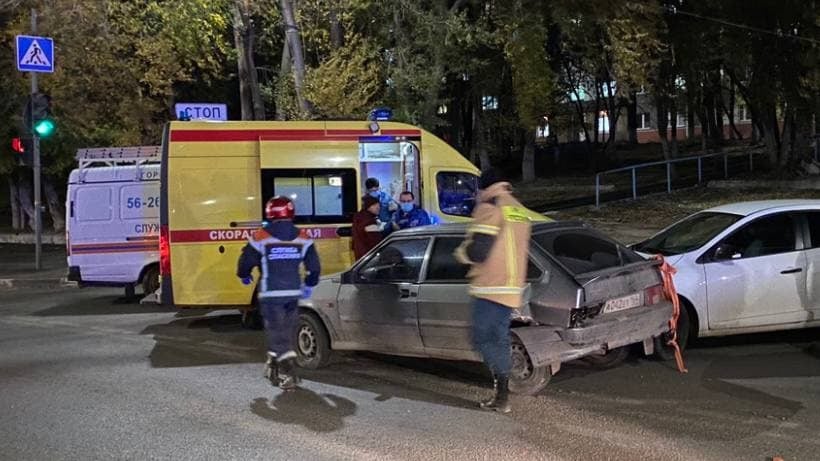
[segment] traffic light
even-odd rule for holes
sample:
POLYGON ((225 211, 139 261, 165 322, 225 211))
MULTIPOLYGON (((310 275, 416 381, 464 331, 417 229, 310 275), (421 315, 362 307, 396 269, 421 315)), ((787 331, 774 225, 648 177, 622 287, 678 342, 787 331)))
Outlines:
POLYGON ((17 137, 16 138, 12 138, 12 150, 17 153, 21 154, 25 153, 25 149, 21 138, 17 137))
POLYGON ((11 145, 12 149, 15 153, 19 154, 18 159, 23 165, 29 166, 33 166, 33 142, 31 138, 26 138, 16 137, 11 139, 11 145))
POLYGON ((42 138, 46 138, 53 134, 56 128, 56 125, 52 117, 51 110, 51 97, 43 93, 35 93, 29 99, 24 110, 24 121, 27 131, 42 138))

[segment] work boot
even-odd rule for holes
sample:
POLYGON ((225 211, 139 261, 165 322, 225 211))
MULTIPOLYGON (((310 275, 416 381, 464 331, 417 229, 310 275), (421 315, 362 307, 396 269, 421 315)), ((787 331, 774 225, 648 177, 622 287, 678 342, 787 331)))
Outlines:
POLYGON ((498 387, 498 381, 497 377, 493 373, 493 395, 491 398, 483 400, 479 403, 480 407, 483 408, 493 405, 495 401, 498 387))
POLYGON ((508 413, 512 410, 509 404, 509 378, 505 375, 501 375, 496 378, 495 395, 491 400, 480 403, 480 408, 490 411, 495 411, 501 413, 508 413))
POLYGON ((295 359, 291 358, 287 358, 278 362, 279 376, 278 386, 284 390, 288 390, 295 389, 301 381, 295 372, 295 359))
POLYGON ((276 360, 276 354, 268 351, 267 356, 267 360, 265 366, 264 376, 275 386, 279 386, 279 379, 278 364, 276 360))

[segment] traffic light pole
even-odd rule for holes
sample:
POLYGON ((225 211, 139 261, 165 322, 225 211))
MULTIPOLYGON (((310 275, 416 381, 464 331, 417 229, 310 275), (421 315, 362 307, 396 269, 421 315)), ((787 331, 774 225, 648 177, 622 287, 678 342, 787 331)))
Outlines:
MULTIPOLYGON (((35 270, 40 270, 42 267, 41 261, 42 245, 42 216, 41 211, 42 207, 41 186, 41 169, 40 146, 40 139, 36 131, 32 130, 33 166, 34 209, 35 245, 35 270)), ((38 92, 38 85, 37 72, 29 72, 31 76, 31 96, 32 100, 38 92)), ((36 35, 37 31, 37 14, 36 9, 32 8, 31 13, 31 23, 32 35, 36 35)))

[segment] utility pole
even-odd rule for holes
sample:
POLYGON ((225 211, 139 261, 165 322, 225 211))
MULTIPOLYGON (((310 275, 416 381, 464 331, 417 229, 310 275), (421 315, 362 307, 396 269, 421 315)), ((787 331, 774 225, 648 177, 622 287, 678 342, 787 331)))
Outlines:
MULTIPOLYGON (((42 245, 42 222, 41 171, 40 138, 35 130, 32 130, 33 168, 34 210, 35 240, 35 270, 40 270, 42 267, 41 261, 42 245)), ((37 72, 30 72, 31 80, 31 101, 33 101, 36 94, 39 93, 37 72)), ((37 31, 37 13, 36 9, 32 8, 31 13, 31 29, 32 35, 36 35, 37 31)))

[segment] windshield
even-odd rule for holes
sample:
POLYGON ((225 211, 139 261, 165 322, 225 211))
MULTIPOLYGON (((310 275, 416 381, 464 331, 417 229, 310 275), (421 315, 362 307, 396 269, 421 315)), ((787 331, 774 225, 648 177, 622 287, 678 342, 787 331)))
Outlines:
POLYGON ((741 219, 742 215, 716 212, 702 212, 693 215, 677 223, 671 227, 649 239, 634 246, 634 250, 646 253, 659 253, 666 256, 684 253, 700 248, 725 229, 741 219))

